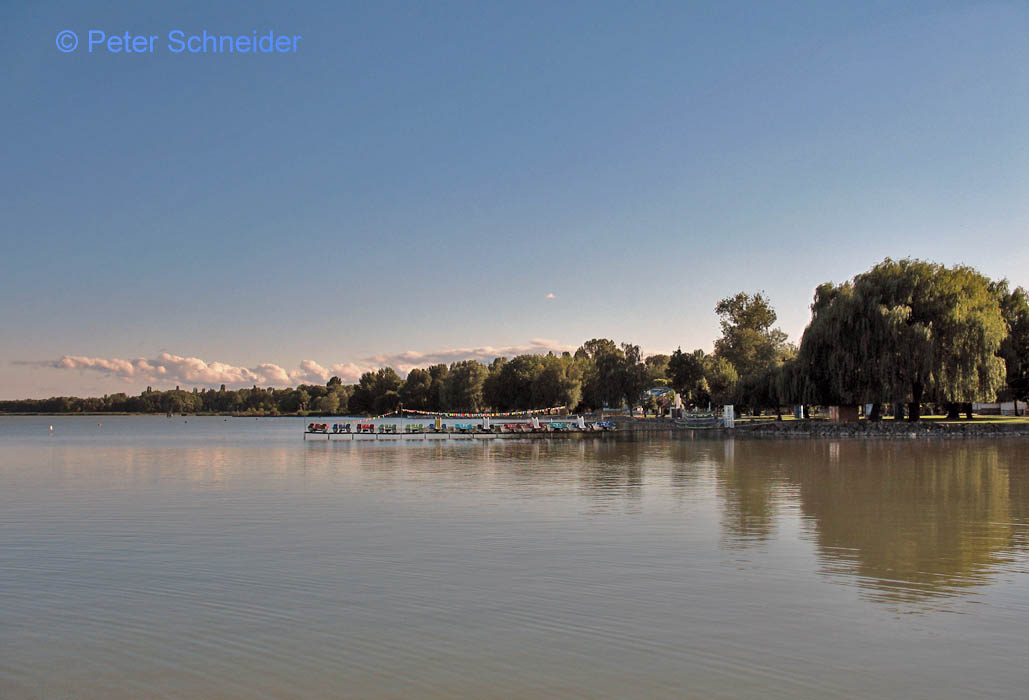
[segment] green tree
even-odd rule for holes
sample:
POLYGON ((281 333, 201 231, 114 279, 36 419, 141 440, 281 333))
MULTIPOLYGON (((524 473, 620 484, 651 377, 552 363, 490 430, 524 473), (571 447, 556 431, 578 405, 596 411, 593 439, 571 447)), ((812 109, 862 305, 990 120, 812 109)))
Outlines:
POLYGON ((369 414, 373 412, 376 395, 376 374, 369 371, 362 374, 350 397, 349 406, 350 412, 356 415, 369 414))
POLYGON ((1003 382, 1005 364, 996 354, 1007 331, 995 290, 988 279, 966 265, 947 268, 938 264, 909 259, 897 261, 887 259, 848 283, 820 285, 816 291, 811 320, 802 340, 798 366, 804 378, 803 402, 850 404, 867 402, 910 401, 910 420, 918 420, 922 401, 933 400, 954 406, 982 398, 993 398, 1003 382))
POLYGON ((398 391, 390 389, 375 397, 373 404, 373 412, 378 415, 389 413, 396 410, 400 403, 400 395, 398 391))
POLYGON ((581 381, 578 371, 578 366, 570 356, 558 358, 552 355, 542 357, 542 368, 532 383, 530 402, 533 407, 567 406, 569 410, 575 410, 580 401, 581 393, 581 381))
POLYGON ((477 412, 483 409, 483 384, 488 374, 487 368, 479 362, 471 360, 452 363, 442 386, 442 399, 444 410, 457 411, 477 412))
POLYGON ((994 290, 999 302, 1001 310, 1007 329, 1007 334, 1001 344, 998 354, 1005 362, 1006 378, 1006 387, 1003 393, 1004 400, 1016 400, 1029 401, 1029 294, 1020 286, 1010 292, 1006 279, 994 284, 994 290))
POLYGON ((332 392, 316 399, 313 405, 313 411, 323 414, 334 414, 339 411, 340 401, 338 393, 332 392))
POLYGON ((403 382, 403 381, 396 371, 391 367, 384 367, 376 371, 373 391, 376 397, 381 396, 390 391, 398 392, 403 382))
POLYGON ((405 408, 424 410, 429 410, 431 398, 432 378, 427 370, 415 368, 411 370, 399 391, 400 400, 405 408))
POLYGON ((706 355, 702 361, 704 368, 704 382, 708 392, 709 400, 715 405, 722 405, 728 403, 732 396, 736 385, 739 380, 739 375, 731 363, 723 357, 716 355, 706 355))
POLYGON ((787 341, 787 334, 774 326, 777 316, 768 299, 760 292, 752 295, 742 292, 722 300, 714 308, 719 316, 722 336, 715 341, 715 354, 729 361, 741 377, 758 373, 771 366, 781 363, 796 351, 787 341))
POLYGON ((582 395, 582 403, 593 409, 620 405, 623 398, 622 375, 624 364, 624 354, 613 341, 606 339, 593 339, 586 342, 576 351, 575 356, 584 371, 582 395))
POLYGON ((445 382, 450 369, 444 364, 436 364, 427 368, 431 381, 428 410, 435 411, 443 411, 443 398, 445 382))
POLYGON ((666 371, 666 375, 675 391, 679 393, 683 400, 688 403, 696 403, 702 394, 707 392, 709 388, 701 389, 700 383, 704 376, 705 369, 703 364, 704 352, 699 349, 691 353, 685 353, 679 348, 670 356, 666 371))
POLYGON ((646 357, 645 362, 648 374, 648 381, 651 387, 656 386, 667 380, 667 371, 671 358, 668 354, 656 354, 646 357))
POLYGON ((641 406, 644 399, 644 393, 649 386, 649 376, 647 368, 642 359, 640 347, 629 343, 622 343, 621 348, 622 360, 618 369, 617 378, 617 384, 621 396, 631 411, 635 406, 641 406))
POLYGON ((586 357, 595 360, 602 355, 607 355, 616 354, 618 350, 617 344, 613 341, 609 339, 592 339, 585 342, 576 352, 576 356, 586 357))
POLYGON ((500 367, 494 389, 496 406, 500 410, 517 410, 533 408, 533 387, 544 368, 543 358, 538 355, 518 355, 500 367))
POLYGON ((486 406, 499 410, 502 402, 501 371, 507 362, 507 357, 497 357, 489 365, 487 378, 484 380, 483 391, 484 401, 486 406))

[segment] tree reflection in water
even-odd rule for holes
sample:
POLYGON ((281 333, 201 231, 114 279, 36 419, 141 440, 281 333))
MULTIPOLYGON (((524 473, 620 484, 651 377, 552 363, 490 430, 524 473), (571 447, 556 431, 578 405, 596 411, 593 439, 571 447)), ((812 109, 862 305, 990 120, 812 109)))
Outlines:
POLYGON ((730 545, 739 546, 765 541, 774 533, 778 506, 794 497, 806 521, 824 572, 835 580, 855 580, 867 597, 883 602, 910 603, 963 594, 984 583, 1029 542, 1029 462, 1025 443, 897 441, 736 441, 717 468, 718 492, 724 500, 724 534, 730 545))

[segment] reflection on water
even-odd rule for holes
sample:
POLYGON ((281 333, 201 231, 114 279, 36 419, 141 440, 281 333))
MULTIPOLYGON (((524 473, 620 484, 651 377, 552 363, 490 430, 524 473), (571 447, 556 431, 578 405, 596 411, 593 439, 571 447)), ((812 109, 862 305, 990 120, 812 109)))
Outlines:
POLYGON ((723 454, 714 453, 716 464, 715 479, 719 495, 724 503, 722 522, 725 533, 725 541, 729 546, 748 547, 767 541, 775 533, 778 488, 783 481, 780 466, 775 462, 767 459, 768 453, 756 454, 748 450, 749 444, 726 439, 723 443, 723 454))
POLYGON ((725 502, 727 537, 740 545, 772 536, 778 511, 794 502, 808 521, 824 571, 834 576, 851 577, 876 600, 898 602, 958 594, 989 581, 990 574, 1010 567, 1014 552, 1025 549, 1027 453, 1023 444, 834 441, 794 443, 736 441, 734 456, 718 466, 718 479, 725 502))
POLYGON ((906 444, 900 448, 871 452, 860 445, 841 445, 839 458, 822 467, 810 463, 792 467, 788 472, 800 486, 801 505, 806 516, 814 520, 819 550, 832 569, 856 573, 860 582, 885 599, 913 599, 925 595, 951 593, 986 582, 988 574, 1009 560, 1013 539, 1007 474, 1000 470, 996 448, 980 446, 973 449, 959 443, 930 456, 916 446, 906 444))
POLYGON ((1029 441, 762 441, 661 438, 402 443, 302 442, 299 421, 172 420, 106 417, 102 430, 87 419, 0 419, 0 697, 401 697, 426 696, 887 697, 1020 697, 1022 632, 1029 621, 1026 578, 1029 549, 1029 441))

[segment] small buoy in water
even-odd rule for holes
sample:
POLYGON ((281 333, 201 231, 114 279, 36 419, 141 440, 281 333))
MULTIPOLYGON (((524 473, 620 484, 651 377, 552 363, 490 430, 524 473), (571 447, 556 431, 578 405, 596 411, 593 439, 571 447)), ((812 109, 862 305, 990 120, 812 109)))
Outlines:
POLYGON ((54 431, 53 430, 53 425, 50 425, 49 428, 50 432, 54 431))
POLYGON ((98 423, 98 428, 101 428, 102 427, 102 423, 98 423))

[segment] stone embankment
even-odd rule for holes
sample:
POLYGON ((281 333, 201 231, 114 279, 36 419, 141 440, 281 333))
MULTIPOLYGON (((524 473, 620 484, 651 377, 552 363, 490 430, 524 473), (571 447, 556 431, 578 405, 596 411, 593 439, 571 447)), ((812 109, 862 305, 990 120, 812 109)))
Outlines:
POLYGON ((732 432, 738 437, 746 436, 791 438, 818 437, 861 438, 917 438, 922 437, 939 438, 962 438, 1029 437, 1029 423, 998 423, 994 422, 942 423, 934 421, 920 421, 913 423, 902 421, 863 422, 853 423, 835 423, 814 420, 806 421, 777 421, 750 424, 738 423, 732 432))

